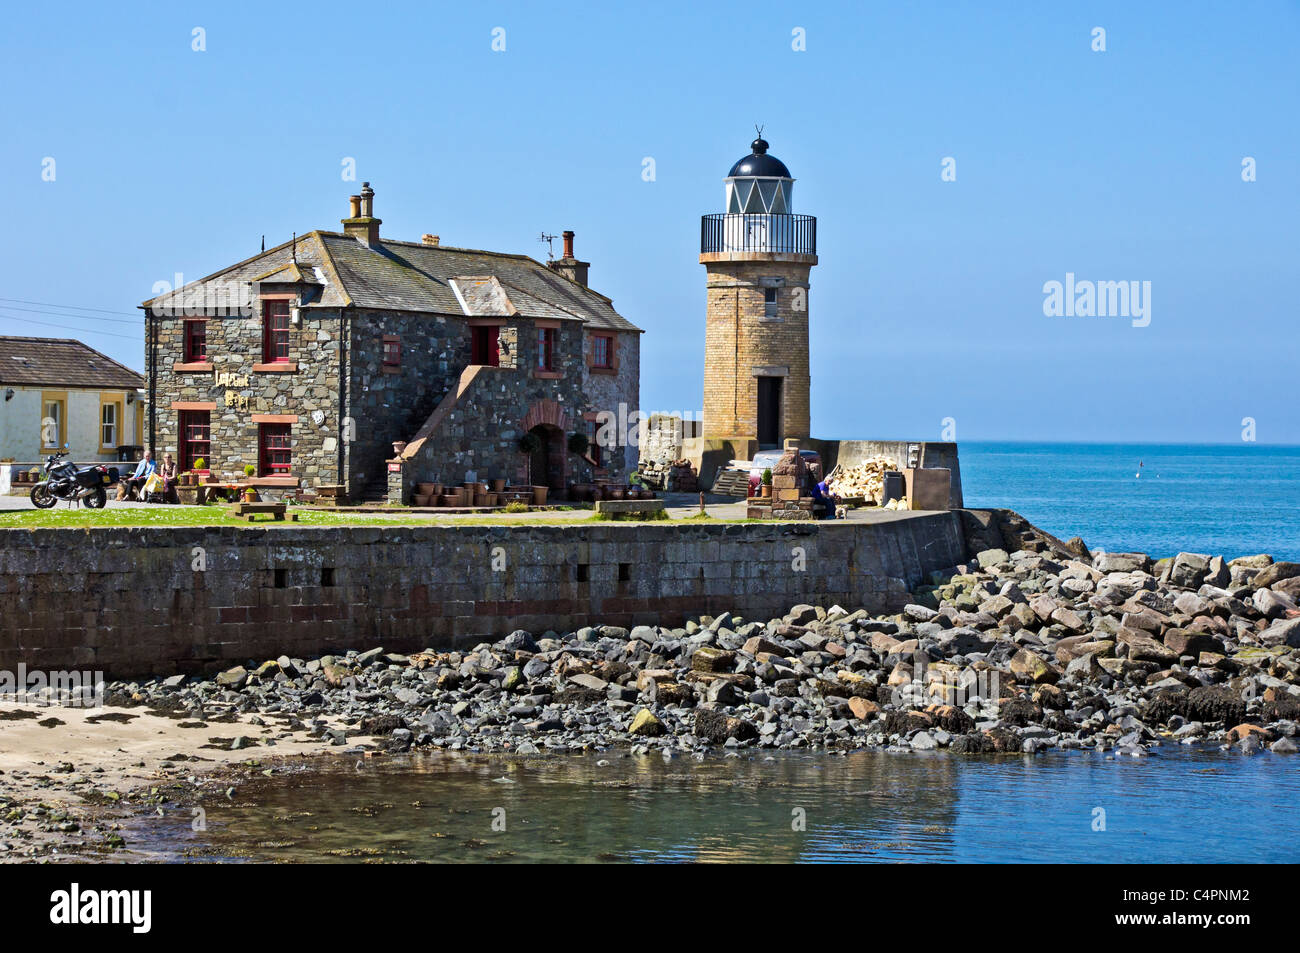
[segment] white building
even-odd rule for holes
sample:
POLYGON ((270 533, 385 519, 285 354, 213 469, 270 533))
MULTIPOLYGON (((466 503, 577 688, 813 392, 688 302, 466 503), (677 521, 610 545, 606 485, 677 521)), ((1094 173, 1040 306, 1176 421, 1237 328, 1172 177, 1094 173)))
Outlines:
POLYGON ((71 460, 81 462, 137 459, 143 442, 144 412, 140 392, 143 376, 74 339, 0 336, 0 460, 5 478, 16 464, 36 465, 45 456, 68 444, 71 460))

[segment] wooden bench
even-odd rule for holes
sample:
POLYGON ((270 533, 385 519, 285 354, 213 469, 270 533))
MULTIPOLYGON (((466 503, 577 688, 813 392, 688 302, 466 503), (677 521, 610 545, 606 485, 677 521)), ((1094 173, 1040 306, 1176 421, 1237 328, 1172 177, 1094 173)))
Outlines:
MULTIPOLYGON (((271 514, 276 521, 284 520, 286 515, 286 504, 270 502, 241 502, 234 505, 231 510, 231 514, 237 517, 246 517, 249 522, 254 522, 258 514, 271 514)), ((298 516, 295 512, 287 515, 291 521, 297 521, 298 516)))

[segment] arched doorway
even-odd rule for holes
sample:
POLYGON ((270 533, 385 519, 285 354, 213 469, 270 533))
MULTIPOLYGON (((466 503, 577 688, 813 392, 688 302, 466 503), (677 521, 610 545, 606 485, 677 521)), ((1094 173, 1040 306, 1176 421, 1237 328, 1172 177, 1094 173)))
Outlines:
POLYGON ((539 438, 539 446, 529 455, 529 478, 532 485, 548 487, 557 493, 565 489, 565 441, 564 432, 552 424, 542 423, 531 428, 529 432, 539 438))

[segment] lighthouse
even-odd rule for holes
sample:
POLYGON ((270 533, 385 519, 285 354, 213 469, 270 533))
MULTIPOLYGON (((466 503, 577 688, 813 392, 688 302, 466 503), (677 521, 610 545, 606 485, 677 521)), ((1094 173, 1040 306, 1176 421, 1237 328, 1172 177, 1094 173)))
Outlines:
POLYGON ((724 212, 702 216, 700 262, 707 270, 707 297, 703 435, 706 439, 755 440, 759 449, 779 448, 789 438, 807 439, 810 435, 808 306, 810 269, 816 262, 816 217, 793 213, 793 178, 785 164, 770 153, 761 132, 747 155, 735 162, 725 178, 724 212))

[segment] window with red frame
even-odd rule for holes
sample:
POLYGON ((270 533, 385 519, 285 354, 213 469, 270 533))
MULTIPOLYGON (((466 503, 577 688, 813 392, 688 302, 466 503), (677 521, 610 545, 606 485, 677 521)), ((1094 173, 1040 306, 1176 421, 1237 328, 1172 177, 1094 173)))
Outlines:
POLYGON ((291 471, 291 424, 267 424, 259 424, 260 476, 278 476, 289 475, 291 471))
POLYGON ((385 336, 383 340, 383 366, 386 368, 401 368, 401 347, 400 338, 396 336, 385 336))
POLYGON ((184 335, 184 359, 186 363, 201 363, 207 361, 206 329, 206 322, 201 320, 191 320, 185 322, 184 335))
POLYGON ((290 322, 290 303, 286 300, 268 300, 263 302, 264 316, 264 363, 289 362, 290 322))
POLYGON ((551 328, 538 328, 538 345, 537 366, 539 370, 548 371, 553 371, 554 367, 553 361, 554 355, 555 329, 551 328))
POLYGON ((613 337, 608 335, 594 335, 593 340, 593 367, 605 369, 613 369, 613 337))
POLYGON ((209 472, 211 468, 211 440, 210 411, 180 411, 179 416, 179 469, 183 472, 195 470, 194 461, 201 459, 205 462, 202 472, 209 472))

